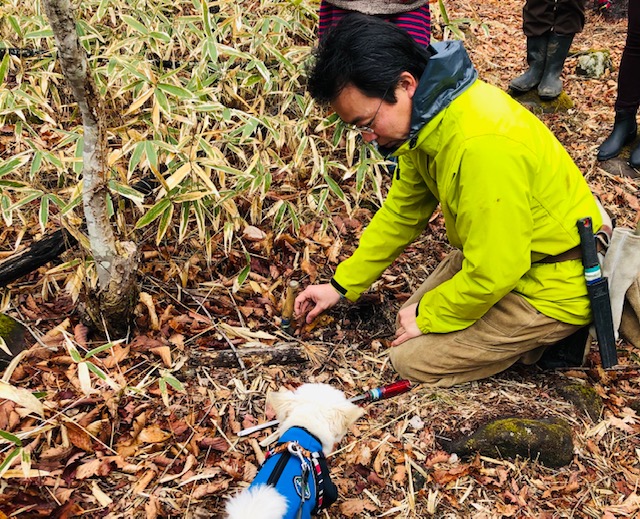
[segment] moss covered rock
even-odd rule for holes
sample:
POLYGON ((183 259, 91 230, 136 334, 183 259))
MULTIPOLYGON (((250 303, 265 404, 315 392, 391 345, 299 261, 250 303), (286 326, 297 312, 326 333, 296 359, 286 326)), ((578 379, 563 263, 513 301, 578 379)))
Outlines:
POLYGON ((536 89, 521 94, 511 90, 508 92, 524 106, 537 115, 540 115, 544 113, 560 113, 565 112, 574 107, 574 104, 570 97, 564 92, 563 92, 556 98, 552 100, 542 100, 539 96, 536 89))
POLYGON ((25 339, 25 330, 24 326, 11 317, 4 314, 0 314, 0 337, 11 353, 11 356, 2 348, 0 348, 0 369, 4 369, 18 353, 26 348, 25 339))
POLYGON ((559 394, 568 401, 574 404, 576 408, 584 413, 594 421, 599 418, 603 408, 603 403, 601 398, 592 387, 577 383, 572 383, 558 388, 559 394))
POLYGON ((448 450, 463 456, 473 455, 477 452, 484 456, 514 458, 518 457, 536 459, 547 466, 552 467, 559 467, 569 464, 573 458, 573 441, 570 427, 566 422, 559 420, 540 420, 517 418, 505 418, 490 422, 482 426, 473 434, 449 445, 448 450))

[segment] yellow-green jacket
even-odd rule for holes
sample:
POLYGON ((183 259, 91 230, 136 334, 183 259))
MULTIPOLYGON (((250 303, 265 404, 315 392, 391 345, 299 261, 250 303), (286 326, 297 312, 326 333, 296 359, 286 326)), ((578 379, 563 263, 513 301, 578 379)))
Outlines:
POLYGON ((352 256, 338 266, 332 284, 350 300, 355 301, 424 229, 438 204, 443 212, 449 242, 464 252, 463 269, 451 279, 424 295, 418 307, 417 324, 423 333, 446 333, 466 328, 482 317, 493 305, 510 291, 520 294, 541 313, 561 321, 578 325, 589 324, 591 315, 581 260, 552 263, 534 263, 547 256, 559 254, 581 243, 575 226, 578 219, 591 215, 596 230, 602 225, 600 214, 586 182, 567 152, 542 122, 502 91, 479 80, 460 42, 444 42, 434 45, 438 53, 430 59, 414 99, 410 138, 394 152, 399 162, 386 200, 363 233, 358 247, 352 256))

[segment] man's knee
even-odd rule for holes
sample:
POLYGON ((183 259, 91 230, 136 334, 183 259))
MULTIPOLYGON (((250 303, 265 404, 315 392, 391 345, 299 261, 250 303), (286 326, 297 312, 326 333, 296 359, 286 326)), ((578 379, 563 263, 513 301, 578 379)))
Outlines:
POLYGON ((408 374, 406 369, 407 365, 407 355, 403 354, 403 349, 400 345, 396 347, 392 347, 389 352, 389 358, 392 365, 396 372, 403 378, 408 378, 408 374))

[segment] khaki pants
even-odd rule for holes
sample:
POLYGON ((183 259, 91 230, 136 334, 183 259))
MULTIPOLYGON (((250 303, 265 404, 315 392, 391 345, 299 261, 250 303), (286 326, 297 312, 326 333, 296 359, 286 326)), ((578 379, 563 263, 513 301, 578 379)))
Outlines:
MULTIPOLYGON (((555 343, 577 331, 582 327, 561 322, 544 315, 531 306, 525 299, 514 293, 509 293, 487 312, 482 318, 466 329, 446 334, 427 334, 412 339, 390 349, 390 359, 395 369, 402 377, 434 386, 446 387, 491 376, 504 370, 519 361, 526 364, 533 364, 539 360, 547 346, 555 343)), ((461 269, 463 254, 456 250, 444 260, 404 305, 406 306, 419 301, 424 294, 450 278, 461 269)))

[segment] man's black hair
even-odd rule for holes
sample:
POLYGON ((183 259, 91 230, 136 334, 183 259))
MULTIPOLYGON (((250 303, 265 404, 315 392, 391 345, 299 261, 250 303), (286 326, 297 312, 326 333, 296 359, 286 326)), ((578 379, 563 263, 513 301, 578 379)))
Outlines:
POLYGON ((410 72, 416 79, 420 79, 431 54, 429 50, 416 43, 406 31, 391 23, 377 17, 356 13, 344 16, 326 35, 314 51, 314 59, 307 71, 308 79, 307 87, 312 97, 318 101, 325 103, 333 101, 348 84, 352 84, 369 97, 384 98, 387 102, 396 103, 395 89, 403 72, 410 72))

